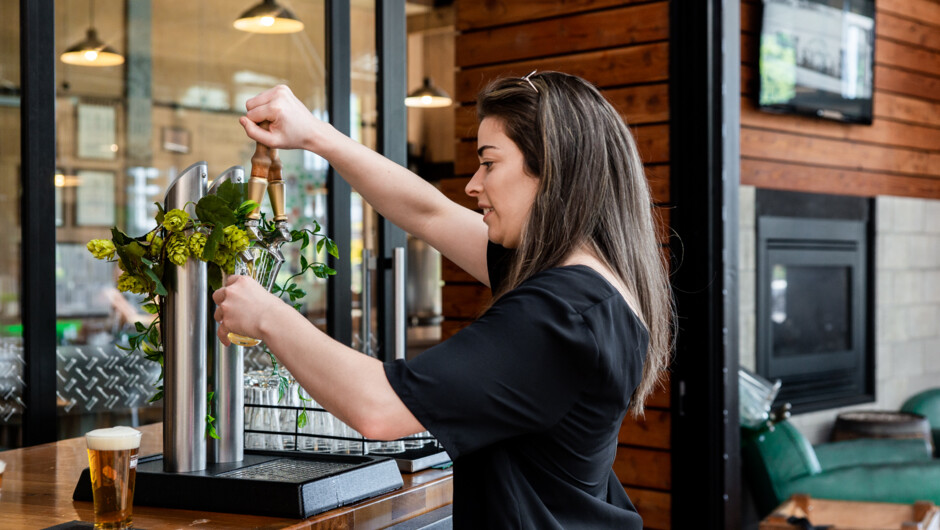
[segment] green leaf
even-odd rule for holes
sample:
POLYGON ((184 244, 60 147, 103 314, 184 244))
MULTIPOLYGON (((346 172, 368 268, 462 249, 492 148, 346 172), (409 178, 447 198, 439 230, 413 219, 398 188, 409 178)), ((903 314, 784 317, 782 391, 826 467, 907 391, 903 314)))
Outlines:
POLYGON ((219 246, 224 238, 224 231, 222 226, 216 225, 208 237, 202 253, 202 258, 207 261, 210 261, 215 258, 219 246))
POLYGON ((221 183, 215 194, 226 202, 230 210, 235 210, 243 203, 246 187, 244 183, 236 183, 230 180, 221 183))
POLYGON ((304 231, 302 236, 303 242, 301 247, 301 251, 302 250, 306 249, 309 245, 310 241, 309 233, 306 231, 304 231))
POLYGON ((148 400, 148 403, 152 403, 159 400, 163 398, 164 394, 164 388, 161 384, 155 388, 158 390, 157 393, 148 400))
POLYGON ((152 325, 149 331, 148 335, 148 339, 151 344, 156 345, 160 344, 161 341, 160 332, 157 326, 152 325))
POLYGON ((137 332, 141 333, 145 332, 147 328, 140 322, 135 322, 135 328, 137 332))
POLYGON ((289 386, 287 378, 283 376, 279 376, 278 395, 278 403, 280 403, 284 396, 287 392, 289 390, 289 386))
POLYGON ((256 208, 259 206, 258 203, 252 200, 246 200, 238 206, 236 211, 236 215, 243 217, 249 214, 256 208))
POLYGON ((213 291, 222 288, 223 284, 223 276, 221 268, 215 262, 208 262, 207 273, 209 286, 213 291))
POLYGON ((221 228, 235 224, 237 220, 232 210, 226 201, 216 195, 206 195, 197 202, 195 208, 196 215, 201 222, 206 223, 212 223, 216 229, 221 228))
POLYGON ((300 262, 302 270, 303 269, 307 269, 308 267, 308 262, 305 256, 301 255, 300 258, 300 262))
POLYGON ((164 221, 165 215, 165 211, 161 203, 155 201, 155 204, 159 212, 154 216, 158 226, 162 225, 164 221))
POLYGON ((298 429, 302 429, 307 425, 308 421, 307 415, 305 410, 298 415, 296 423, 298 429))
POLYGON ((112 236, 112 240, 116 246, 120 246, 127 245, 135 240, 129 236, 115 227, 112 227, 111 230, 112 236))
POLYGON ((326 243, 329 254, 335 258, 339 258, 339 253, 338 248, 332 240, 328 238, 324 238, 327 243, 326 243))
POLYGON ((161 280, 157 275, 152 268, 147 267, 143 270, 149 278, 154 281, 155 285, 155 292, 162 296, 167 296, 167 291, 163 284, 161 280))
POLYGON ((322 251, 324 244, 325 246, 326 239, 319 239, 321 240, 317 241, 316 248, 317 254, 318 254, 322 251))
POLYGON ((142 307, 147 313, 152 314, 157 314, 159 311, 159 307, 154 303, 147 303, 142 306, 142 307))

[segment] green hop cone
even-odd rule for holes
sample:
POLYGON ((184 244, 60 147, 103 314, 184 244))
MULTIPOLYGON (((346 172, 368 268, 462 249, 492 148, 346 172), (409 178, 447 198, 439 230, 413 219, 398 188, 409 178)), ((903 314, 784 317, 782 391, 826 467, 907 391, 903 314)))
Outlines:
POLYGON ((130 292, 138 294, 148 294, 148 284, 138 277, 126 272, 121 274, 118 280, 117 288, 123 292, 130 292))
POLYGON ((203 261, 207 261, 203 257, 203 251, 208 238, 204 233, 196 232, 191 235, 188 241, 189 250, 191 255, 203 261))
POLYGON ((158 235, 156 231, 152 231, 147 234, 146 237, 147 242, 150 243, 149 252, 150 257, 158 257, 162 249, 164 242, 163 238, 158 235))
POLYGON ((116 250, 113 241, 102 239, 93 239, 87 243, 86 248, 92 253, 94 257, 100 260, 104 260, 112 258, 114 255, 116 250))
POLYGON ((167 257, 169 261, 179 266, 184 266, 189 255, 189 249, 186 237, 179 233, 175 233, 168 238, 166 243, 167 257))
POLYGON ((165 214, 163 225, 169 232, 179 232, 184 229, 189 220, 189 214, 182 210, 178 209, 173 209, 165 214))
POLYGON ((245 231, 240 229, 236 225, 231 225, 223 229, 225 237, 225 245, 236 254, 246 249, 250 245, 250 241, 245 231))

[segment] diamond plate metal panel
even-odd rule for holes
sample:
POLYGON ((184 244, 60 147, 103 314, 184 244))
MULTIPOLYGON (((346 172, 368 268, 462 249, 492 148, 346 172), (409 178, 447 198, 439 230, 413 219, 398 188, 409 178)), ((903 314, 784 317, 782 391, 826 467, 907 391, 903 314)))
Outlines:
POLYGON ((56 351, 57 401, 67 415, 77 407, 79 412, 87 413, 115 411, 123 409, 149 406, 147 402, 156 392, 154 387, 160 372, 159 364, 147 360, 138 353, 129 354, 113 345, 101 346, 59 346, 56 351))
POLYGON ((0 337, 0 424, 15 422, 19 423, 24 408, 23 395, 25 386, 24 375, 25 362, 24 358, 23 341, 21 337, 0 337))

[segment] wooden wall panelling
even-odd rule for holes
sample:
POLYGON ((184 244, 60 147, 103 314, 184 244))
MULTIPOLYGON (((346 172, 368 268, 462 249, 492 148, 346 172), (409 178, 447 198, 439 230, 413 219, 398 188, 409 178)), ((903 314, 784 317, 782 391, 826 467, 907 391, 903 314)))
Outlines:
POLYGON ((496 77, 509 75, 522 76, 534 70, 557 70, 588 79, 596 85, 601 87, 665 81, 668 77, 668 43, 664 42, 561 56, 556 56, 469 69, 463 69, 458 72, 456 84, 456 97, 458 102, 473 102, 479 90, 490 80, 496 77))
POLYGON ((898 15, 915 20, 919 20, 935 26, 940 26, 940 4, 933 0, 877 0, 877 10, 898 15))
POLYGON ((536 57, 562 54, 665 40, 668 36, 668 3, 662 2, 592 12, 566 17, 495 28, 462 34, 457 37, 457 62, 464 67, 536 57))
POLYGON ((645 488, 661 490, 669 490, 671 486, 671 464, 670 453, 664 450, 650 449, 637 447, 619 446, 617 452, 613 466, 614 471, 622 484, 638 488, 645 488))
POLYGON ((659 491, 647 490, 629 487, 624 488, 639 513, 642 513, 644 528, 658 530, 667 530, 671 528, 671 497, 669 493, 659 491))
POLYGON ((876 38, 875 59, 876 64, 890 65, 935 75, 940 75, 940 55, 934 50, 916 47, 882 38, 876 38))
POLYGON ((539 0, 523 2, 515 0, 489 0, 484 2, 470 0, 457 2, 457 30, 465 31, 477 28, 535 20, 572 14, 645 1, 643 0, 581 0, 574 2, 567 0, 539 0))
POLYGON ((620 444, 663 449, 670 449, 670 421, 671 415, 668 409, 667 410, 646 407, 643 418, 634 418, 628 413, 621 427, 618 438, 620 444))
POLYGON ((940 150, 935 152, 903 148, 880 146, 826 139, 791 133, 743 128, 741 132, 741 157, 797 162, 817 166, 830 166, 879 171, 879 172, 940 177, 940 150))
POLYGON ((887 12, 880 10, 876 13, 876 36, 888 38, 914 45, 940 51, 940 31, 926 24, 907 18, 902 18, 887 12))
POLYGON ((885 195, 940 198, 940 179, 933 178, 901 176, 834 168, 827 168, 760 160, 742 160, 741 169, 742 176, 747 175, 746 184, 762 188, 820 193, 838 193, 844 195, 871 197, 878 195, 885 195))
POLYGON ((874 68, 874 81, 876 90, 896 93, 917 98, 940 101, 940 77, 929 76, 876 64, 874 68))
POLYGON ((753 129, 774 130, 820 137, 824 137, 858 143, 876 144, 930 150, 940 146, 940 128, 923 126, 883 119, 873 126, 867 127, 848 127, 843 124, 830 120, 822 120, 806 116, 789 115, 785 116, 760 111, 755 100, 745 96, 741 101, 741 125, 753 129))

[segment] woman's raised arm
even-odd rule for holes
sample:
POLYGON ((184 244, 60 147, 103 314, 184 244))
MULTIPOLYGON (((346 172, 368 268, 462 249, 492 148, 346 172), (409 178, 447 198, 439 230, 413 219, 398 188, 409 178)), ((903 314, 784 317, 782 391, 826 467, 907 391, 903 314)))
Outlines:
POLYGON ((344 135, 330 125, 316 118, 292 93, 288 87, 281 84, 246 101, 247 115, 239 120, 249 137, 272 148, 291 149, 302 148, 322 156, 379 213, 404 230, 428 243, 480 281, 489 284, 486 262, 487 229, 479 214, 450 200, 434 187, 413 173, 344 135), (256 125, 265 121, 269 122, 268 131, 256 125))

